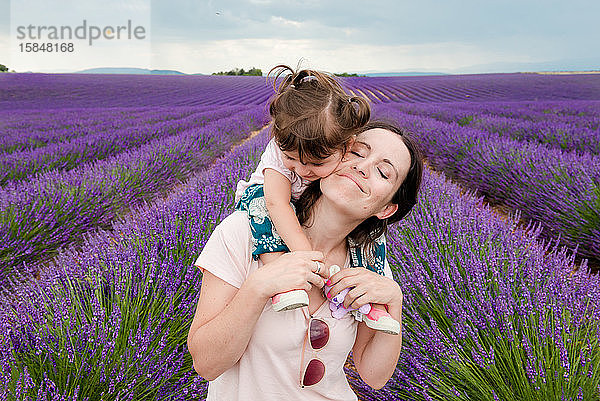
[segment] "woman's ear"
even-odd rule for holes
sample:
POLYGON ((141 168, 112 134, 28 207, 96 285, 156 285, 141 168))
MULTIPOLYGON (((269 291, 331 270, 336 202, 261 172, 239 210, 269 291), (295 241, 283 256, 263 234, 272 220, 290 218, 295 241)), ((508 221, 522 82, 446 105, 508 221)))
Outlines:
POLYGON ((388 218, 394 214, 398 209, 398 204, 392 203, 388 203, 379 213, 375 214, 376 217, 383 220, 388 218))

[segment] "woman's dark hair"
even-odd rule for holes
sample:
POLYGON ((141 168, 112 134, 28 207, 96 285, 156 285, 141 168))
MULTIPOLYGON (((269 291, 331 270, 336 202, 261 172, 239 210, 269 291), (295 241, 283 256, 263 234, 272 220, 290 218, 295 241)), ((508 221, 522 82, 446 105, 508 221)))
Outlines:
POLYGON ((334 77, 325 73, 308 69, 296 71, 285 65, 279 65, 269 70, 268 77, 274 76, 273 86, 275 93, 269 104, 269 112, 272 118, 272 135, 280 148, 284 151, 297 151, 301 162, 307 157, 314 160, 326 158, 338 150, 346 151, 346 147, 353 135, 368 122, 370 115, 370 108, 366 99, 356 96, 349 96, 334 77))
MULTIPOLYGON (((421 149, 409 133, 393 124, 383 121, 371 121, 361 128, 358 133, 378 128, 393 132, 401 137, 409 152, 411 160, 409 170, 404 180, 390 201, 398 206, 397 212, 385 219, 380 219, 375 216, 371 216, 356 227, 349 235, 349 243, 361 246, 366 250, 368 256, 367 260, 372 259, 373 246, 376 239, 380 236, 388 233, 388 225, 399 221, 411 211, 417 200, 417 195, 421 184, 423 167, 423 157, 421 149)), ((307 225, 310 218, 312 208, 321 195, 320 184, 318 180, 311 183, 305 190, 297 202, 296 207, 298 219, 301 225, 307 225)))

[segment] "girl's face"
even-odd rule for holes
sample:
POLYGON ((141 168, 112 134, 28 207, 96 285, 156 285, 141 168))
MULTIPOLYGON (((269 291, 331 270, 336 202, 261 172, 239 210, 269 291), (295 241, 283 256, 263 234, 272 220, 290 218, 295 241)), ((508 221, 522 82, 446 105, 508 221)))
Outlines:
POLYGON ((341 150, 337 150, 327 158, 314 160, 305 158, 304 163, 300 162, 299 156, 297 151, 282 151, 283 155, 283 163, 285 167, 294 172, 304 179, 311 181, 326 177, 336 171, 341 161, 343 155, 341 150))

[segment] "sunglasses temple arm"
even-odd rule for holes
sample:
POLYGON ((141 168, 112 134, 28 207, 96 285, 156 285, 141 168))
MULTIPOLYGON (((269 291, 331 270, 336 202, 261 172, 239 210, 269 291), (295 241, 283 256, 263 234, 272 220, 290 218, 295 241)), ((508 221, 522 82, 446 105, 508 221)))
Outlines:
POLYGON ((300 370, 299 383, 300 387, 303 387, 303 374, 304 356, 307 338, 308 338, 308 330, 307 333, 305 337, 304 338, 301 357, 300 367, 299 372, 300 370))

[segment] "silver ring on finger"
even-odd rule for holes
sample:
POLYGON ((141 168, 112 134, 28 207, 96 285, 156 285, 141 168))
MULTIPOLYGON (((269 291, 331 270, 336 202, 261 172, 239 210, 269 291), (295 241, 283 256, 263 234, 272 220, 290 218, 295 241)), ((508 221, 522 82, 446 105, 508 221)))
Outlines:
POLYGON ((316 271, 314 271, 315 274, 319 274, 321 267, 321 263, 318 261, 314 261, 317 267, 316 271))

